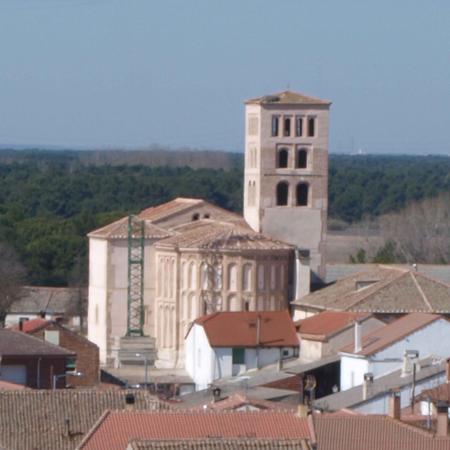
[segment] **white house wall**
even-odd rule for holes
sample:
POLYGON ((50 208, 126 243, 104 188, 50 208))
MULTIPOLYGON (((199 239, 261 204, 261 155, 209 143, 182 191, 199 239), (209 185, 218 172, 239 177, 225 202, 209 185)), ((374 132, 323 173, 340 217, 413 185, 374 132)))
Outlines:
MULTIPOLYGON (((352 410, 363 414, 389 414, 389 404, 390 392, 386 392, 384 395, 377 397, 355 407, 351 407, 352 410)), ((419 394, 424 390, 433 388, 445 381, 445 375, 442 371, 441 373, 416 383, 415 391, 415 395, 419 394)), ((401 402, 401 408, 405 408, 411 405, 412 388, 410 384, 400 389, 401 395, 400 394, 401 402)))
POLYGON ((88 339, 96 344, 99 348, 100 363, 105 364, 107 356, 107 319, 106 315, 107 307, 107 279, 108 257, 108 243, 106 240, 90 238, 89 243, 89 288, 88 319, 88 339))
POLYGON ((205 389, 213 382, 215 369, 214 368, 216 361, 216 356, 213 349, 210 347, 209 342, 203 327, 194 323, 186 339, 185 346, 186 344, 185 366, 186 370, 193 380, 196 385, 196 390, 205 389))
POLYGON ((350 355, 344 354, 341 359, 341 391, 363 383, 364 373, 371 372, 375 378, 399 369, 402 367, 402 360, 405 350, 418 350, 420 358, 435 355, 446 359, 449 355, 448 348, 441 343, 447 342, 450 335, 450 323, 444 319, 440 319, 409 335, 405 338, 373 355, 368 360, 350 355), (398 362, 383 362, 390 359, 398 359, 398 362), (360 361, 366 361, 365 365, 360 361), (352 371, 353 373, 353 385, 352 382, 352 371))

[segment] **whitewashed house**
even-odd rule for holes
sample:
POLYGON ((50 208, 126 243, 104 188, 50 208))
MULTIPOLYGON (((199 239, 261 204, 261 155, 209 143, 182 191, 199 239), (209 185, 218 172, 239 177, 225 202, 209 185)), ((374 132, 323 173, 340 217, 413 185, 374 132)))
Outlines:
POLYGON ((360 324, 355 324, 355 336, 354 343, 343 348, 341 352, 341 390, 346 390, 363 383, 365 374, 369 374, 376 378, 404 367, 408 367, 420 358, 434 355, 441 358, 447 358, 450 353, 450 345, 447 345, 450 335, 450 323, 440 315, 421 313, 411 313, 361 338, 360 324))
POLYGON ((280 363, 284 360, 298 355, 299 344, 294 325, 288 311, 220 312, 200 317, 193 322, 187 334, 185 346, 186 350, 185 365, 187 371, 194 381, 198 390, 207 388, 213 381, 221 378, 234 376, 275 363, 280 363))
POLYGON ((318 360, 328 356, 335 355, 346 345, 354 341, 354 323, 357 319, 361 325, 361 330, 364 335, 386 325, 386 324, 369 313, 361 313, 345 311, 325 311, 294 323, 300 338, 300 360, 304 362, 310 362, 318 360))

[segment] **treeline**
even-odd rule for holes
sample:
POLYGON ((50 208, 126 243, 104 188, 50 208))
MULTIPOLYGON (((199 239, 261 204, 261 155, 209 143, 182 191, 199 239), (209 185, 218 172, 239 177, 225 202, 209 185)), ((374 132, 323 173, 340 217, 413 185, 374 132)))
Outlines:
MULTIPOLYGON (((26 269, 29 283, 54 286, 86 282, 87 252, 87 233, 120 217, 169 200, 177 196, 200 197, 236 212, 242 212, 242 186, 243 182, 242 155, 228 154, 227 170, 216 168, 196 168, 199 160, 205 157, 204 153, 189 152, 194 168, 186 164, 176 168, 179 161, 177 153, 167 152, 170 164, 162 166, 149 163, 133 164, 133 152, 105 152, 95 163, 89 160, 96 152, 86 156, 87 152, 29 151, 0 151, 0 242, 9 243, 15 250, 26 269), (118 165, 117 160, 126 161, 118 165)), ((373 216, 400 209, 412 201, 433 196, 442 191, 450 191, 450 159, 442 157, 423 157, 347 156, 333 155, 330 159, 329 209, 331 217, 351 222, 360 220, 364 215, 373 216)))

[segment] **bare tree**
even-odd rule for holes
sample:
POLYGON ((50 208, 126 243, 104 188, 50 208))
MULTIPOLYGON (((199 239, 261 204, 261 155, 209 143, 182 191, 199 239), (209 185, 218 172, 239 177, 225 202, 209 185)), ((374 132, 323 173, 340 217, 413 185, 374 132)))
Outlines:
POLYGON ((22 295, 22 289, 25 276, 25 270, 12 247, 5 243, 0 242, 0 327, 4 327, 6 316, 14 302, 20 299, 22 295))
POLYGON ((399 262, 410 263, 438 263, 443 264, 450 263, 450 194, 446 193, 433 198, 429 198, 410 205, 400 212, 383 216, 380 220, 381 233, 385 241, 394 243, 396 256, 399 262))

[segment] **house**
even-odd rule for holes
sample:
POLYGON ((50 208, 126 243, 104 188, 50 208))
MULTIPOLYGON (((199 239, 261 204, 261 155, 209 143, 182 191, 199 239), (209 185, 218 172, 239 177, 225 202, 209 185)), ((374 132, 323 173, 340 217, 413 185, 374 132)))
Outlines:
POLYGON ((306 362, 318 360, 330 355, 337 354, 340 349, 347 344, 353 342, 354 336, 354 321, 358 320, 361 326, 361 330, 363 335, 385 325, 383 322, 367 313, 362 313, 342 311, 325 311, 302 320, 295 322, 296 329, 300 339, 300 360, 306 362))
POLYGON ((237 449, 244 448, 249 444, 251 449, 267 448, 306 449, 311 436, 309 421, 306 417, 300 417, 290 412, 280 411, 250 412, 173 411, 157 412, 131 411, 107 411, 85 437, 78 447, 79 450, 125 450, 130 443, 137 440, 165 443, 166 447, 158 448, 181 448, 189 448, 190 443, 199 446, 194 448, 218 448, 211 446, 211 439, 214 444, 219 441, 228 445, 219 448, 237 449), (289 441, 290 447, 277 447, 280 441, 289 441), (264 447, 259 446, 262 442, 264 447))
MULTIPOLYGON (((341 349, 341 390, 345 390, 363 383, 365 374, 370 374, 375 378, 398 369, 416 363, 418 357, 434 356, 447 358, 449 350, 443 343, 447 341, 450 334, 450 323, 440 315, 421 313, 411 313, 397 320, 362 337, 359 331, 355 329, 355 343, 341 349)), ((357 322, 355 328, 360 327, 357 322)))
POLYGON ((296 406, 273 401, 260 399, 247 394, 248 393, 242 392, 236 392, 224 398, 214 398, 214 401, 208 404, 203 406, 203 408, 218 411, 254 411, 277 410, 288 410, 292 412, 296 411, 296 406))
POLYGON ((89 283, 88 338, 99 346, 101 364, 111 366, 138 352, 160 368, 183 368, 185 362, 184 337, 190 323, 201 315, 229 311, 275 311, 287 309, 290 301, 309 291, 310 282, 324 277, 328 176, 328 117, 331 102, 289 91, 247 100, 245 109, 245 152, 243 217, 201 199, 179 198, 143 210, 136 216, 125 217, 89 233, 89 283), (136 341, 142 348, 136 351, 136 341))
POLYGON ((75 329, 79 329, 83 326, 83 322, 86 314, 87 293, 85 289, 61 287, 26 286, 22 288, 22 295, 20 299, 12 304, 5 319, 5 327, 10 327, 16 325, 21 321, 42 318, 53 320, 57 318, 63 318, 67 325, 75 329))
POLYGON ((400 409, 394 398, 392 400, 391 411, 389 415, 324 414, 315 416, 314 421, 315 440, 316 448, 320 450, 428 450, 450 450, 450 439, 448 435, 448 417, 441 417, 441 426, 435 434, 401 421, 399 415, 400 409))
POLYGON ((204 389, 215 380, 238 375, 253 369, 258 369, 271 364, 280 363, 284 360, 298 355, 299 344, 294 325, 287 310, 283 311, 239 312, 222 312, 200 317, 194 321, 186 336, 186 370, 196 384, 196 389, 204 389))
POLYGON ((328 395, 315 400, 314 407, 324 412, 332 412, 344 409, 363 414, 389 414, 389 401, 392 391, 398 392, 400 400, 400 407, 403 409, 411 406, 411 398, 413 387, 416 394, 423 393, 418 396, 418 402, 430 389, 444 381, 447 363, 439 358, 429 357, 418 360, 416 367, 415 375, 411 366, 406 373, 403 368, 376 378, 366 376, 362 384, 349 389, 328 395))
POLYGON ((56 387, 62 387, 68 363, 76 357, 76 354, 70 351, 32 336, 19 332, 4 329, 0 329, 0 380, 2 380, 24 385, 29 387, 41 389, 47 389, 52 388, 54 382, 56 382, 56 387))
POLYGON ((76 354, 76 358, 68 362, 66 366, 68 370, 79 372, 83 375, 78 377, 67 376, 66 384, 74 386, 90 386, 97 385, 100 380, 99 355, 99 351, 97 346, 81 335, 62 325, 60 321, 56 320, 47 320, 38 318, 18 323, 13 329, 21 331, 45 341, 59 346, 76 354))
POLYGON ((370 265, 368 269, 339 279, 333 284, 303 297, 292 302, 294 310, 294 320, 299 320, 326 310, 371 313, 384 320, 392 320, 407 313, 422 312, 450 315, 450 285, 430 277, 412 268, 407 268, 400 266, 370 265))
POLYGON ((122 410, 131 407, 135 410, 158 411, 167 409, 167 406, 145 390, 87 389, 59 389, 53 390, 0 391, 0 448, 17 449, 73 450, 99 419, 106 410, 122 410))

